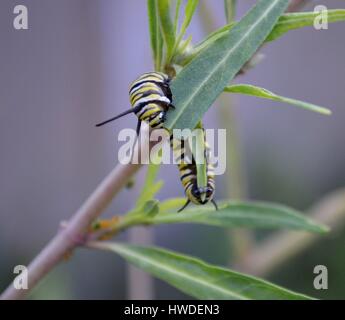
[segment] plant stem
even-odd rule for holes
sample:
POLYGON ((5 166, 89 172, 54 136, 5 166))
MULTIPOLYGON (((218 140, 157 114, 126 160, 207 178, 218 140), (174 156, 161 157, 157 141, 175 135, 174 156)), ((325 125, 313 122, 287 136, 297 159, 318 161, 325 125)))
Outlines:
MULTIPOLYGON (((45 275, 53 269, 66 255, 83 242, 82 239, 86 237, 87 231, 90 225, 106 208, 110 203, 114 197, 126 184, 129 179, 138 171, 141 166, 140 164, 118 164, 113 170, 101 183, 69 221, 67 226, 59 232, 34 259, 28 266, 28 290, 16 290, 12 283, 3 293, 0 297, 0 299, 20 299, 25 297, 45 275)), ((149 151, 153 147, 148 148, 144 148, 145 142, 141 145, 137 145, 135 149, 135 155, 141 155, 141 160, 148 157, 149 151)))

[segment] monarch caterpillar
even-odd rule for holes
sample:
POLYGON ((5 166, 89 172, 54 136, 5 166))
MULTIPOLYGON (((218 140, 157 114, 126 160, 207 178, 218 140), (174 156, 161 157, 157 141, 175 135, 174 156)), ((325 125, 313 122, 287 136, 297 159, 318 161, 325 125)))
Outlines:
POLYGON ((186 202, 182 208, 177 211, 180 212, 186 208, 191 202, 198 205, 203 205, 211 202, 215 207, 217 211, 218 209, 217 205, 213 198, 215 191, 214 168, 209 160, 210 150, 209 146, 205 139, 204 150, 204 159, 206 166, 207 185, 200 187, 199 188, 197 180, 197 168, 195 160, 192 155, 192 160, 186 159, 185 150, 185 140, 174 139, 172 134, 170 137, 170 144, 173 150, 180 174, 180 179, 184 188, 187 198, 186 202))
POLYGON ((122 117, 130 113, 135 113, 138 118, 137 128, 136 130, 138 136, 139 134, 142 121, 148 122, 151 128, 161 128, 166 118, 166 112, 171 108, 175 108, 172 104, 172 95, 169 84, 171 80, 168 75, 160 72, 149 72, 142 75, 133 82, 131 83, 129 91, 130 100, 132 108, 114 117, 96 125, 98 127, 122 117))

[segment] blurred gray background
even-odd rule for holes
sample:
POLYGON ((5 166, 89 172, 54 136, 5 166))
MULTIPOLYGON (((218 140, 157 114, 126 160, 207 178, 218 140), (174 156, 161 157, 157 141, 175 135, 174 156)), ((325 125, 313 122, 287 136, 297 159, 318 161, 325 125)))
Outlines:
MULTIPOLYGON (((10 282, 14 265, 27 264, 57 231, 61 220, 68 219, 116 164, 118 147, 117 134, 122 128, 135 127, 136 119, 132 115, 99 130, 93 125, 129 107, 128 84, 139 74, 153 69, 149 41, 145 0, 114 1, 70 0, 1 0, 0 5, 0 95, 1 99, 0 140, 0 291, 10 282), (29 30, 19 31, 13 28, 13 7, 18 4, 27 5, 29 12, 29 30)), ((328 107, 334 112, 328 117, 298 109, 288 105, 250 97, 234 96, 233 103, 241 144, 250 198, 280 202, 304 210, 325 194, 345 185, 345 62, 345 23, 329 24, 329 30, 318 31, 308 28, 291 32, 264 48, 265 60, 237 81, 262 86, 276 93, 328 107)), ((32 298, 76 299, 123 299, 128 297, 125 279, 125 265, 120 258, 109 253, 81 249, 76 251, 73 258, 60 265, 33 293, 32 298)), ((325 298, 345 298, 345 273, 344 231, 331 234, 266 277, 289 288, 325 298), (312 288, 312 271, 315 264, 328 265, 331 278, 328 293, 320 293, 312 288)), ((199 257, 211 263, 225 265, 231 254, 225 230, 210 227, 177 225, 154 228, 155 244, 199 257)), ((172 166, 162 166, 160 175, 166 183, 159 195, 160 199, 183 195, 176 168, 172 166)), ((106 215, 127 212, 139 190, 145 169, 139 173, 134 189, 124 190, 113 202, 106 215)), ((154 298, 184 298, 185 296, 157 280, 155 287, 154 298)), ((212 10, 218 27, 224 25, 223 1, 204 0, 212 10)), ((199 16, 195 15, 189 30, 195 44, 205 36, 199 16)), ((205 127, 221 127, 219 113, 215 104, 205 116, 205 127)), ((326 4, 328 8, 345 8, 344 2, 339 0, 311 1, 305 9, 312 10, 316 4, 326 4)), ((217 198, 227 197, 225 176, 217 179, 218 187, 217 198)), ((239 5, 238 17, 245 13, 254 1, 242 0, 239 5)), ((126 241, 126 234, 119 238, 126 241)))

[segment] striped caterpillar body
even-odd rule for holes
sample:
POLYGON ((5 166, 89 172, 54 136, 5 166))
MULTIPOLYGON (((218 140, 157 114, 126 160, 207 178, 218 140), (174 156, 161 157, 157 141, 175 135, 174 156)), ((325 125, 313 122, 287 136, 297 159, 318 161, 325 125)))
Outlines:
MULTIPOLYGON (((175 108, 172 103, 172 93, 170 89, 170 79, 168 75, 160 72, 149 72, 142 75, 138 78, 130 85, 129 94, 132 108, 110 119, 95 125, 98 127, 122 117, 130 113, 135 113, 138 119, 136 132, 139 136, 142 121, 147 122, 151 128, 162 128, 166 118, 166 112, 171 108, 175 108)), ((170 142, 178 163, 178 167, 180 174, 180 178, 187 197, 187 203, 178 211, 182 211, 191 202, 195 204, 202 205, 212 202, 217 210, 217 205, 213 198, 215 190, 214 173, 213 165, 209 161, 209 155, 210 149, 205 139, 205 148, 204 159, 206 162, 206 168, 207 182, 206 186, 198 187, 197 178, 197 167, 193 155, 191 161, 185 161, 184 144, 184 140, 174 139, 171 134, 170 142)))
POLYGON ((180 174, 180 179, 184 188, 187 199, 186 203, 179 211, 179 212, 186 208, 189 204, 191 202, 198 205, 203 205, 212 202, 216 209, 218 209, 216 203, 213 199, 215 191, 214 168, 209 159, 210 149, 206 141, 204 147, 205 151, 204 156, 204 160, 206 161, 206 165, 207 185, 203 187, 198 187, 197 182, 197 169, 195 160, 193 156, 191 160, 186 158, 185 151, 185 141, 175 138, 175 140, 171 134, 170 139, 170 144, 173 150, 176 162, 178 163, 178 167, 180 174))
POLYGON ((137 130, 137 135, 139 134, 142 121, 144 121, 148 123, 151 128, 162 128, 166 117, 166 112, 171 108, 175 108, 172 104, 172 95, 169 84, 170 84, 170 79, 166 74, 158 72, 148 72, 150 73, 145 73, 138 78, 130 85, 129 94, 132 108, 110 119, 96 125, 97 127, 120 118, 125 115, 131 113, 135 113, 138 118, 137 130))

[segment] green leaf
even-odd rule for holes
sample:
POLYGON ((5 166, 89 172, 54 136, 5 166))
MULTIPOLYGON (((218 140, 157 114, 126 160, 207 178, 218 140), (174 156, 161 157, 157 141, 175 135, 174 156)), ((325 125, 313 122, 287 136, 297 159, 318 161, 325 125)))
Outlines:
POLYGON ((182 39, 190 23, 195 11, 197 6, 198 6, 199 0, 188 0, 186 5, 185 10, 184 19, 181 28, 178 38, 177 43, 179 43, 182 39))
POLYGON ((275 299, 293 300, 312 299, 305 295, 294 292, 255 277, 239 273, 231 270, 208 264, 198 259, 159 248, 153 247, 146 247, 122 244, 118 243, 96 243, 91 246, 95 248, 114 251, 135 266, 168 283, 183 292, 193 297, 200 299, 236 299, 245 300, 252 299, 271 300, 275 299))
POLYGON ((301 108, 320 113, 325 115, 329 115, 332 113, 329 109, 309 103, 277 95, 274 93, 263 88, 251 85, 245 84, 237 84, 226 87, 223 92, 236 93, 258 97, 286 103, 294 105, 301 108))
POLYGON ((182 2, 182 0, 177 0, 175 10, 174 27, 174 31, 176 37, 177 31, 179 18, 179 14, 182 2))
POLYGON ((218 29, 210 34, 203 40, 198 44, 194 46, 192 54, 189 55, 185 60, 180 63, 181 65, 185 65, 187 64, 197 56, 200 52, 204 50, 217 40, 224 36, 225 34, 229 32, 231 28, 235 25, 235 21, 231 23, 226 25, 225 26, 218 29))
POLYGON ((157 7, 158 11, 161 30, 166 48, 166 52, 167 60, 169 60, 173 53, 174 48, 175 44, 175 37, 174 26, 170 16, 170 0, 158 0, 157 3, 157 7))
MULTIPOLYGON (((280 37, 287 32, 291 30, 298 29, 307 26, 312 26, 316 17, 321 14, 317 12, 300 12, 298 13, 287 13, 280 17, 277 24, 269 35, 266 41, 271 41, 275 40, 280 37)), ((327 11, 328 15, 328 21, 329 23, 341 21, 345 20, 345 9, 334 9, 327 11)))
POLYGON ((193 49, 191 44, 192 36, 189 36, 186 40, 182 40, 179 44, 179 45, 176 49, 175 54, 174 52, 173 63, 176 65, 182 66, 185 65, 186 61, 190 58, 193 53, 193 49))
MULTIPOLYGON (((298 13, 287 13, 281 16, 271 32, 265 40, 267 42, 275 40, 291 30, 297 29, 308 26, 312 26, 315 18, 318 14, 313 12, 302 12, 298 13)), ((182 62, 181 65, 185 65, 195 58, 200 52, 204 50, 208 47, 214 42, 225 35, 236 25, 235 21, 230 23, 218 29, 209 35, 209 36, 194 47, 193 53, 182 62)), ((345 20, 345 9, 335 9, 333 10, 328 10, 328 23, 343 21, 345 20)))
POLYGON ((211 206, 202 206, 187 209, 182 213, 171 213, 159 214, 153 218, 145 220, 147 224, 161 224, 184 223, 193 223, 217 226, 226 228, 231 227, 262 228, 266 228, 270 229, 277 228, 283 228, 295 230, 301 230, 319 233, 324 233, 328 231, 328 227, 312 220, 294 209, 281 205, 271 203, 259 202, 245 202, 229 201, 219 206, 217 211, 211 206))
POLYGON ((226 20, 228 23, 234 20, 235 16, 236 7, 237 1, 235 0, 224 0, 224 8, 225 12, 226 20))
POLYGON ((167 117, 166 128, 170 130, 174 128, 183 129, 187 128, 193 129, 204 114, 219 95, 241 68, 251 57, 269 34, 279 17, 285 10, 288 4, 288 0, 259 0, 255 6, 250 10, 248 14, 225 35, 213 43, 203 51, 185 67, 181 71, 172 82, 171 87, 173 93, 176 109, 168 112, 167 117))
POLYGON ((156 1, 158 0, 148 0, 147 3, 148 16, 149 26, 150 40, 153 56, 155 67, 156 70, 160 70, 160 67, 162 55, 162 43, 163 45, 162 37, 159 25, 158 13, 157 12, 156 1))

